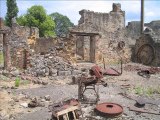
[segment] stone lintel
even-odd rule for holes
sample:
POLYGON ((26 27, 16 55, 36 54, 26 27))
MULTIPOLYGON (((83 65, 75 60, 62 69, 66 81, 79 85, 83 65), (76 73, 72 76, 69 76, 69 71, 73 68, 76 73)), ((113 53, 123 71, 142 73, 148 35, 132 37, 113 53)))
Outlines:
POLYGON ((69 32, 72 34, 76 34, 78 36, 90 36, 99 35, 101 34, 97 33, 92 32, 94 33, 84 32, 69 32))

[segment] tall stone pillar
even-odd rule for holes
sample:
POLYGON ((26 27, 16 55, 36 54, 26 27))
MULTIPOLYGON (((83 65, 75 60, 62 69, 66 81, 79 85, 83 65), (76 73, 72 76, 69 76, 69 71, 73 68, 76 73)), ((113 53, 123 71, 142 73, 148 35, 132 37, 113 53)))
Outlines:
POLYGON ((4 33, 3 36, 3 49, 4 63, 4 69, 6 70, 10 70, 11 66, 11 62, 10 49, 9 40, 11 39, 10 32, 6 33, 4 33))
POLYGON ((93 35, 91 36, 90 37, 90 61, 94 63, 96 62, 97 46, 97 41, 100 37, 100 35, 93 35))
POLYGON ((91 62, 98 63, 96 62, 103 61, 98 58, 102 58, 102 51, 101 53, 100 48, 103 47, 99 45, 101 45, 101 41, 100 38, 101 40, 101 35, 99 34, 100 35, 95 35, 91 36, 91 38, 90 43, 91 41, 90 47, 90 51, 91 55, 90 53, 90 57, 92 57, 91 60, 91 62), (93 52, 91 54, 91 52, 92 50, 93 52))

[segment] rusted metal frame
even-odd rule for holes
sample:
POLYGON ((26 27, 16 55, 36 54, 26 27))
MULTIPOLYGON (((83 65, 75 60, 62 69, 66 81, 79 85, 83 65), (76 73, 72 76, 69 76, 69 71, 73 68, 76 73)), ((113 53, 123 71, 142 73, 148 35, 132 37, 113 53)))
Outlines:
POLYGON ((99 98, 99 93, 98 92, 99 90, 96 91, 96 86, 95 88, 96 84, 85 85, 85 83, 81 81, 83 79, 79 80, 78 85, 78 97, 79 101, 83 101, 84 99, 84 93, 87 89, 91 89, 94 90, 95 94, 96 92, 96 102, 98 102, 99 98), (92 89, 91 87, 87 88, 88 86, 92 86, 92 89))
MULTIPOLYGON (((119 76, 122 75, 123 72, 123 62, 121 57, 121 60, 120 60, 121 62, 120 62, 120 66, 121 68, 120 68, 120 72, 113 68, 110 68, 116 72, 117 72, 117 75, 115 74, 114 75, 111 74, 106 74, 106 75, 111 75, 111 76, 119 76)), ((104 72, 106 69, 105 68, 107 67, 105 66, 105 62, 103 62, 103 65, 104 65, 104 72)), ((105 75, 105 72, 103 73, 105 75)), ((102 60, 105 61, 105 60, 102 60)), ((104 59, 104 58, 103 58, 104 59)))
POLYGON ((103 84, 104 84, 104 81, 101 81, 101 78, 103 78, 103 75, 101 70, 99 66, 93 66, 90 71, 90 75, 93 77, 83 77, 82 75, 78 82, 78 98, 80 101, 84 100, 84 92, 88 89, 93 89, 95 91, 96 95, 97 99, 96 97, 96 103, 98 102, 99 98, 99 82, 103 84), (97 90, 96 89, 96 85, 98 85, 97 90))
POLYGON ((87 88, 88 86, 85 86, 84 91, 83 89, 82 96, 86 90, 89 89, 91 89, 95 91, 97 99, 98 97, 99 99, 99 95, 97 90, 96 92, 96 86, 95 88, 96 84, 91 84, 93 85, 89 85, 94 87, 90 88, 92 87, 88 88, 87 88))
POLYGON ((120 64, 121 68, 120 67, 121 71, 120 72, 113 68, 111 68, 119 74, 117 76, 121 75, 123 71, 123 67, 122 69, 123 65, 123 64, 122 59, 120 64))

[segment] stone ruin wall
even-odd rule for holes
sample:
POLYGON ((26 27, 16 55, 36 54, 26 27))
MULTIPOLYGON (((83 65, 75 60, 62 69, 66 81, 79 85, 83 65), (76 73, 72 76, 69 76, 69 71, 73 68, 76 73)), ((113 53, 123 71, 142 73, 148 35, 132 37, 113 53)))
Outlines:
POLYGON ((12 65, 17 67, 21 69, 22 69, 27 66, 25 66, 25 65, 27 61, 26 62, 27 57, 26 59, 27 52, 31 52, 30 49, 28 42, 28 38, 31 36, 35 36, 37 39, 39 36, 39 30, 37 28, 33 27, 30 28, 25 26, 19 26, 18 24, 14 23, 13 24, 11 28, 11 38, 10 42, 11 50, 11 57, 12 65))
MULTIPOLYGON (((24 62, 27 62, 26 59, 27 56, 26 55, 29 50, 30 52, 30 48, 28 42, 28 38, 31 36, 36 36, 34 37, 39 38, 39 30, 37 28, 33 27, 30 28, 25 26, 21 26, 17 24, 15 20, 12 20, 12 27, 6 27, 3 22, 3 20, 1 20, 1 24, 3 24, 1 29, 3 30, 10 31, 8 34, 9 34, 9 38, 8 36, 9 42, 10 51, 11 61, 11 65, 15 67, 20 69, 24 69, 26 63, 24 62)), ((0 34, 0 39, 1 51, 3 51, 3 34, 0 34)))
MULTIPOLYGON (((160 56, 159 52, 160 48, 160 39, 159 41, 160 35, 160 21, 158 20, 154 21, 149 22, 151 23, 145 23, 144 26, 144 34, 141 35, 140 32, 140 23, 141 25, 140 21, 133 21, 128 23, 128 26, 126 26, 126 34, 128 37, 128 42, 130 46, 130 47, 132 50, 132 54, 131 59, 133 62, 137 62, 140 63, 138 54, 139 49, 144 45, 148 44, 151 45, 154 50, 154 53, 153 53, 155 57, 153 57, 153 61, 149 64, 146 65, 159 66, 160 66, 160 60, 159 62, 160 56), (148 32, 145 31, 147 30, 148 32)), ((146 58, 146 59, 150 59, 146 57, 152 56, 152 54, 148 51, 148 56, 144 55, 146 58)), ((148 50, 148 48, 144 48, 147 50, 148 50)))
MULTIPOLYGON (((121 10, 121 5, 119 4, 113 4, 113 10, 109 13, 100 13, 91 11, 83 10, 79 12, 81 16, 78 26, 77 26, 71 30, 73 31, 88 32, 96 32, 101 34, 101 38, 97 41, 96 46, 97 44, 96 55, 96 62, 98 63, 100 62, 101 64, 104 57, 107 64, 108 63, 116 63, 119 58, 118 54, 116 51, 117 45, 118 47, 118 42, 123 41, 125 42, 126 46, 121 52, 125 62, 128 62, 130 59, 130 50, 127 45, 128 45, 128 41, 127 41, 125 36, 126 32, 125 25, 125 12, 121 10)), ((81 37, 81 39, 77 40, 77 45, 79 48, 80 46, 82 47, 77 50, 77 54, 84 55, 83 57, 88 60, 89 59, 84 56, 89 54, 89 41, 86 36, 85 38, 81 37), (81 52, 81 53, 79 53, 79 49, 81 52), (82 53, 82 51, 83 51, 85 52, 82 53), (84 38, 84 42, 83 40, 84 38)))
POLYGON ((144 65, 160 66, 160 51, 159 53, 160 49, 160 21, 153 21, 149 23, 144 24, 146 29, 145 29, 143 34, 136 40, 135 47, 135 57, 134 61, 136 62, 146 64, 144 65))
MULTIPOLYGON (((55 37, 55 38, 50 37, 46 38, 39 38, 39 30, 36 28, 32 27, 32 28, 21 26, 20 26, 15 22, 14 21, 11 28, 6 27, 10 32, 9 37, 8 35, 9 41, 10 53, 12 66, 11 68, 12 70, 16 68, 17 69, 23 70, 25 73, 30 74, 34 76, 39 76, 44 77, 48 76, 52 77, 61 76, 66 76, 77 75, 81 73, 73 64, 71 63, 76 62, 75 53, 74 54, 75 48, 75 43, 72 35, 71 35, 67 38, 59 38, 55 37)), ((1 38, 2 40, 3 42, 3 38, 1 38)))

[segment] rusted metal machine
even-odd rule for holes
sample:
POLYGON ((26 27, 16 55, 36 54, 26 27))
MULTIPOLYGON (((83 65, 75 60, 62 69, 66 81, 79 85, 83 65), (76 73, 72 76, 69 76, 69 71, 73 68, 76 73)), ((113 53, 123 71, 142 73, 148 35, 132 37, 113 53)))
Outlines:
POLYGON ((78 82, 78 97, 79 101, 82 101, 87 103, 87 101, 84 96, 84 92, 88 89, 92 89, 96 94, 96 100, 93 102, 97 103, 99 99, 99 86, 97 86, 97 91, 96 89, 96 85, 103 84, 104 86, 108 86, 107 85, 104 81, 100 80, 103 78, 103 73, 100 67, 96 65, 94 66, 90 69, 90 73, 91 77, 89 77, 81 76, 78 82))

